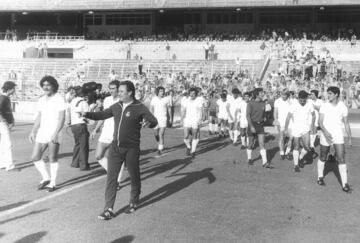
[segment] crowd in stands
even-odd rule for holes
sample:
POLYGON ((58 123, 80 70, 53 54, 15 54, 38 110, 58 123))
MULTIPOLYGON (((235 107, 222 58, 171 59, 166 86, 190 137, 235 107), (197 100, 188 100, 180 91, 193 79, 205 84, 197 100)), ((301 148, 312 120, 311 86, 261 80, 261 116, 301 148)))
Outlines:
POLYGON ((284 39, 285 40, 300 40, 302 39, 313 40, 332 41, 337 40, 350 41, 357 37, 357 31, 353 28, 334 28, 326 32, 314 31, 310 31, 300 28, 284 29, 286 28, 279 28, 275 29, 266 29, 255 32, 245 31, 247 32, 238 32, 200 33, 183 33, 178 31, 155 34, 148 34, 140 32, 135 32, 131 30, 126 32, 116 31, 109 32, 93 31, 88 31, 85 35, 87 39, 94 40, 98 39, 107 40, 124 41, 122 40, 143 41, 246 41, 263 40, 263 41, 284 39))
MULTIPOLYGON (((315 52, 310 41, 304 46, 296 46, 290 41, 285 41, 281 47, 273 48, 272 54, 279 63, 277 68, 273 70, 269 70, 266 76, 261 81, 258 75, 254 75, 247 69, 238 64, 235 70, 229 70, 225 72, 218 72, 212 73, 206 72, 199 67, 197 71, 191 72, 163 72, 151 70, 141 70, 121 77, 115 70, 111 70, 109 77, 109 81, 117 79, 132 81, 135 85, 136 89, 136 98, 148 105, 155 94, 156 87, 163 86, 172 98, 174 106, 180 105, 182 97, 187 95, 187 90, 191 87, 197 87, 204 98, 208 98, 210 94, 214 92, 220 94, 226 89, 230 95, 233 88, 237 88, 243 93, 250 91, 258 87, 264 88, 267 97, 266 102, 272 107, 275 100, 279 97, 281 90, 286 89, 290 90, 295 97, 298 91, 304 90, 310 93, 311 90, 319 90, 319 98, 327 100, 327 88, 331 86, 336 86, 340 88, 341 92, 341 97, 349 108, 360 108, 360 72, 356 74, 342 69, 342 65, 332 57, 330 51, 324 48, 318 53, 315 52)), ((83 73, 83 81, 86 78, 83 73)), ((82 79, 78 74, 78 80, 82 79)), ((78 85, 82 85, 80 81, 78 85)))

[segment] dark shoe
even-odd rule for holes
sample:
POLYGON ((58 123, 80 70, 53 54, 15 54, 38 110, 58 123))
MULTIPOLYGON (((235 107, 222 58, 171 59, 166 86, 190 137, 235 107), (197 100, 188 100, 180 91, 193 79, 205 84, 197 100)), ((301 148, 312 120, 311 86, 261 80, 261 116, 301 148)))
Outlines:
POLYGON ((130 203, 128 207, 125 211, 126 214, 130 214, 135 212, 137 208, 137 204, 135 203, 130 203))
POLYGON ((280 155, 280 160, 284 160, 285 159, 285 155, 280 155))
POLYGON ((81 168, 80 171, 90 171, 92 169, 89 167, 84 167, 86 168, 81 168))
POLYGON ((271 167, 269 162, 265 162, 267 163, 263 164, 263 167, 266 168, 271 168, 271 167))
POLYGON ((50 182, 50 180, 47 180, 43 182, 38 185, 38 190, 43 190, 50 182))
POLYGON ((344 187, 343 186, 342 190, 347 193, 351 193, 351 189, 348 183, 346 183, 344 187))
POLYGON ((191 154, 191 158, 194 159, 195 157, 195 152, 192 152, 191 154))
POLYGON ((298 163, 300 168, 304 168, 305 164, 303 159, 300 159, 298 163))
POLYGON ((214 134, 210 131, 209 130, 209 135, 212 136, 214 134))
POLYGON ((292 153, 291 155, 290 153, 286 155, 286 158, 290 161, 294 160, 293 159, 292 153))
POLYGON ((297 164, 295 167, 294 165, 294 171, 296 172, 300 172, 300 168, 297 164))
POLYGON ((245 145, 241 145, 241 150, 243 150, 247 148, 245 145))
POLYGON ((188 148, 187 147, 186 154, 188 157, 191 153, 190 154, 191 150, 192 149, 188 148))
POLYGON ((323 177, 320 177, 320 179, 319 177, 317 181, 318 185, 322 186, 326 185, 325 184, 323 177))
POLYGON ((57 190, 56 186, 52 186, 54 187, 45 187, 47 188, 47 192, 55 192, 53 191, 57 190))
POLYGON ((112 211, 111 209, 106 209, 105 211, 98 216, 98 219, 105 220, 109 220, 115 217, 115 215, 112 211))
POLYGON ((75 165, 71 164, 71 167, 75 168, 79 168, 79 165, 75 165))
POLYGON ((248 159, 248 163, 249 165, 253 165, 254 163, 255 162, 251 159, 248 159))
POLYGON ((161 156, 162 152, 161 150, 158 150, 157 153, 158 156, 161 156))

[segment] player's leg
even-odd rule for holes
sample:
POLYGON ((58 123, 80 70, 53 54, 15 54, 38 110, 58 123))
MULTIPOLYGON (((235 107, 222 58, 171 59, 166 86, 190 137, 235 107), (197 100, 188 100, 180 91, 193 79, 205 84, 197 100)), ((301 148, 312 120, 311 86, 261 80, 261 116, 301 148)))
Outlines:
POLYGON ((15 168, 15 166, 13 162, 12 148, 12 144, 10 135, 10 131, 8 125, 4 122, 0 122, 0 152, 1 156, 0 161, 0 168, 5 168, 7 171, 15 168))
POLYGON ((196 149, 199 142, 200 136, 200 131, 199 127, 196 126, 195 128, 195 125, 192 129, 193 138, 192 141, 191 152, 191 156, 194 157, 195 155, 196 149))
POLYGON ((154 136, 157 143, 159 143, 160 139, 159 134, 160 127, 158 125, 155 129, 154 127, 154 136))
POLYGON ((224 125, 225 120, 224 120, 220 118, 218 119, 218 123, 219 131, 218 129, 219 135, 220 138, 224 136, 225 134, 224 135, 225 129, 225 123, 224 125))
POLYGON ((238 141, 238 138, 240 134, 240 123, 238 122, 236 122, 234 126, 234 143, 235 145, 238 141))
POLYGON ((347 166, 345 162, 345 147, 343 143, 341 144, 334 144, 334 148, 336 153, 336 157, 339 164, 338 165, 340 175, 342 184, 342 187, 343 191, 348 192, 352 191, 351 190, 347 180, 347 166))
POLYGON ((279 139, 278 143, 280 152, 280 156, 281 160, 284 160, 285 158, 285 132, 283 130, 279 129, 279 139))
POLYGON ((300 141, 300 137, 294 136, 293 142, 294 142, 293 159, 294 164, 294 168, 295 172, 300 172, 299 163, 299 157, 300 141))
POLYGON ((228 123, 229 130, 228 133, 229 131, 229 136, 232 142, 233 140, 234 142, 234 121, 233 123, 232 121, 228 123))
POLYGON ((263 132, 259 133, 258 134, 258 139, 260 150, 260 154, 262 159, 262 163, 263 167, 268 168, 270 168, 270 165, 267 159, 267 155, 265 147, 265 133, 263 132))
POLYGON ((48 191, 51 192, 55 190, 56 188, 56 182, 58 171, 59 166, 58 159, 58 154, 60 146, 60 145, 61 144, 57 143, 50 142, 48 145, 49 149, 49 153, 50 171, 50 176, 51 180, 48 186, 47 187, 49 188, 48 191))
POLYGON ((247 152, 248 164, 252 165, 253 164, 252 157, 252 151, 254 148, 255 140, 256 132, 255 134, 253 133, 248 129, 248 134, 249 142, 247 148, 247 152))
POLYGON ((107 164, 108 160, 106 155, 105 157, 105 154, 110 145, 110 143, 104 143, 99 141, 97 144, 97 146, 95 156, 96 160, 98 161, 102 168, 103 167, 107 172, 107 164))
POLYGON ((299 166, 302 168, 304 165, 305 164, 303 159, 310 150, 310 132, 307 132, 301 136, 302 147, 301 151, 299 155, 299 166))
POLYGON ((37 141, 34 145, 31 157, 31 159, 33 162, 35 167, 38 171, 40 174, 42 178, 38 187, 39 190, 44 189, 50 182, 50 176, 46 168, 45 162, 43 161, 42 156, 47 147, 47 144, 37 143, 37 141))
POLYGON ((327 159, 328 154, 330 150, 330 146, 327 144, 323 145, 321 140, 320 145, 320 156, 317 163, 317 170, 318 174, 317 183, 320 185, 325 185, 324 180, 324 173, 325 163, 327 159))
POLYGON ((187 148, 186 153, 186 155, 190 155, 191 146, 190 141, 190 132, 191 128, 187 127, 184 127, 184 142, 187 148))
POLYGON ((159 142, 158 149, 160 152, 159 151, 160 155, 162 151, 163 151, 164 147, 164 136, 166 128, 165 127, 161 127, 159 130, 159 142))

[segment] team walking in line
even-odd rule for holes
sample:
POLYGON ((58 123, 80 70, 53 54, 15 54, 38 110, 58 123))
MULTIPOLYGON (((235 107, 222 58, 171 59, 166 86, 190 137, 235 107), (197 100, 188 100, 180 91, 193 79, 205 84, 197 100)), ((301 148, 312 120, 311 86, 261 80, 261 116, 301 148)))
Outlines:
MULTIPOLYGON (((69 105, 66 104, 64 98, 58 94, 59 85, 56 79, 46 75, 39 83, 45 94, 38 100, 36 118, 29 139, 33 145, 32 160, 41 177, 38 190, 56 191, 56 180, 59 168, 58 157, 61 140, 61 131, 65 125, 70 126, 75 142, 71 166, 83 170, 89 170, 88 156, 89 152, 89 138, 94 139, 97 133, 101 130, 96 149, 96 159, 107 172, 104 211, 99 215, 99 219, 108 220, 115 216, 113 209, 117 192, 120 188, 121 176, 126 164, 130 177, 131 187, 129 206, 125 212, 132 213, 138 207, 141 188, 139 159, 140 155, 140 131, 143 126, 153 128, 159 156, 166 150, 165 133, 170 121, 174 120, 173 102, 166 97, 164 87, 157 87, 156 94, 151 100, 149 109, 135 98, 135 87, 133 82, 112 80, 109 84, 110 95, 104 99, 103 110, 95 111, 90 109, 90 101, 93 90, 85 86, 76 88, 69 105), (49 152, 49 171, 42 157, 47 148, 49 152), (90 119, 99 121, 91 132, 87 131, 90 119)), ((309 94, 303 90, 298 93, 295 99, 287 89, 281 90, 281 96, 274 102, 274 123, 278 132, 278 146, 281 160, 293 160, 294 172, 299 172, 306 164, 306 156, 318 156, 317 167, 317 183, 321 186, 325 185, 324 174, 325 162, 333 160, 337 161, 343 191, 351 192, 347 179, 347 167, 345 159, 344 127, 351 146, 351 131, 348 119, 348 108, 340 99, 340 90, 336 87, 329 87, 327 91, 328 100, 324 102, 318 98, 318 90, 312 90, 309 94), (319 137, 320 156, 315 153, 315 140, 319 137), (331 146, 335 152, 330 154, 331 146)), ((206 116, 209 122, 208 130, 210 135, 218 135, 220 139, 228 136, 234 146, 241 144, 241 150, 246 152, 248 164, 253 165, 253 154, 258 143, 263 168, 272 168, 265 147, 265 125, 267 105, 264 101, 265 91, 259 87, 250 92, 242 92, 235 87, 229 95, 225 89, 219 93, 213 92, 209 94, 209 100, 199 95, 199 90, 195 87, 191 87, 181 100, 180 120, 184 133, 184 143, 186 147, 186 155, 195 159, 200 138, 200 129, 206 116)), ((11 171, 15 166, 12 159, 10 131, 14 124, 14 119, 11 111, 10 97, 15 91, 15 83, 6 81, 2 87, 3 93, 0 97, 0 150, 3 156, 0 162, 0 167, 11 171)))

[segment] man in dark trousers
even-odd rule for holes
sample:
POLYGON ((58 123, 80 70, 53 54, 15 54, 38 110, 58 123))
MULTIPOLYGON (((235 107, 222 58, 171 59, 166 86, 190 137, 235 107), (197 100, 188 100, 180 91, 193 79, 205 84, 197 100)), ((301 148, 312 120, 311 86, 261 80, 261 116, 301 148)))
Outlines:
POLYGON ((158 123, 156 119, 152 114, 142 103, 135 99, 135 87, 133 83, 129 81, 122 81, 119 86, 119 102, 111 106, 107 109, 101 112, 81 112, 81 115, 88 119, 97 120, 104 120, 114 116, 115 126, 113 140, 109 151, 108 164, 107 181, 105 193, 105 207, 103 212, 98 217, 99 219, 108 220, 114 217, 113 208, 115 201, 117 189, 117 178, 123 163, 125 160, 129 172, 131 183, 131 187, 130 204, 126 211, 127 213, 131 213, 135 211, 138 204, 141 187, 139 161, 140 151, 140 131, 142 127, 147 127, 154 128, 158 123))
POLYGON ((248 124, 249 146, 247 150, 248 162, 251 166, 254 163, 251 157, 255 142, 256 137, 257 137, 260 149, 260 154, 262 158, 262 163, 264 168, 270 168, 270 165, 267 159, 266 151, 264 146, 265 140, 264 122, 265 118, 265 103, 263 100, 265 94, 262 88, 256 88, 253 92, 253 99, 247 105, 246 117, 247 117, 248 124))

